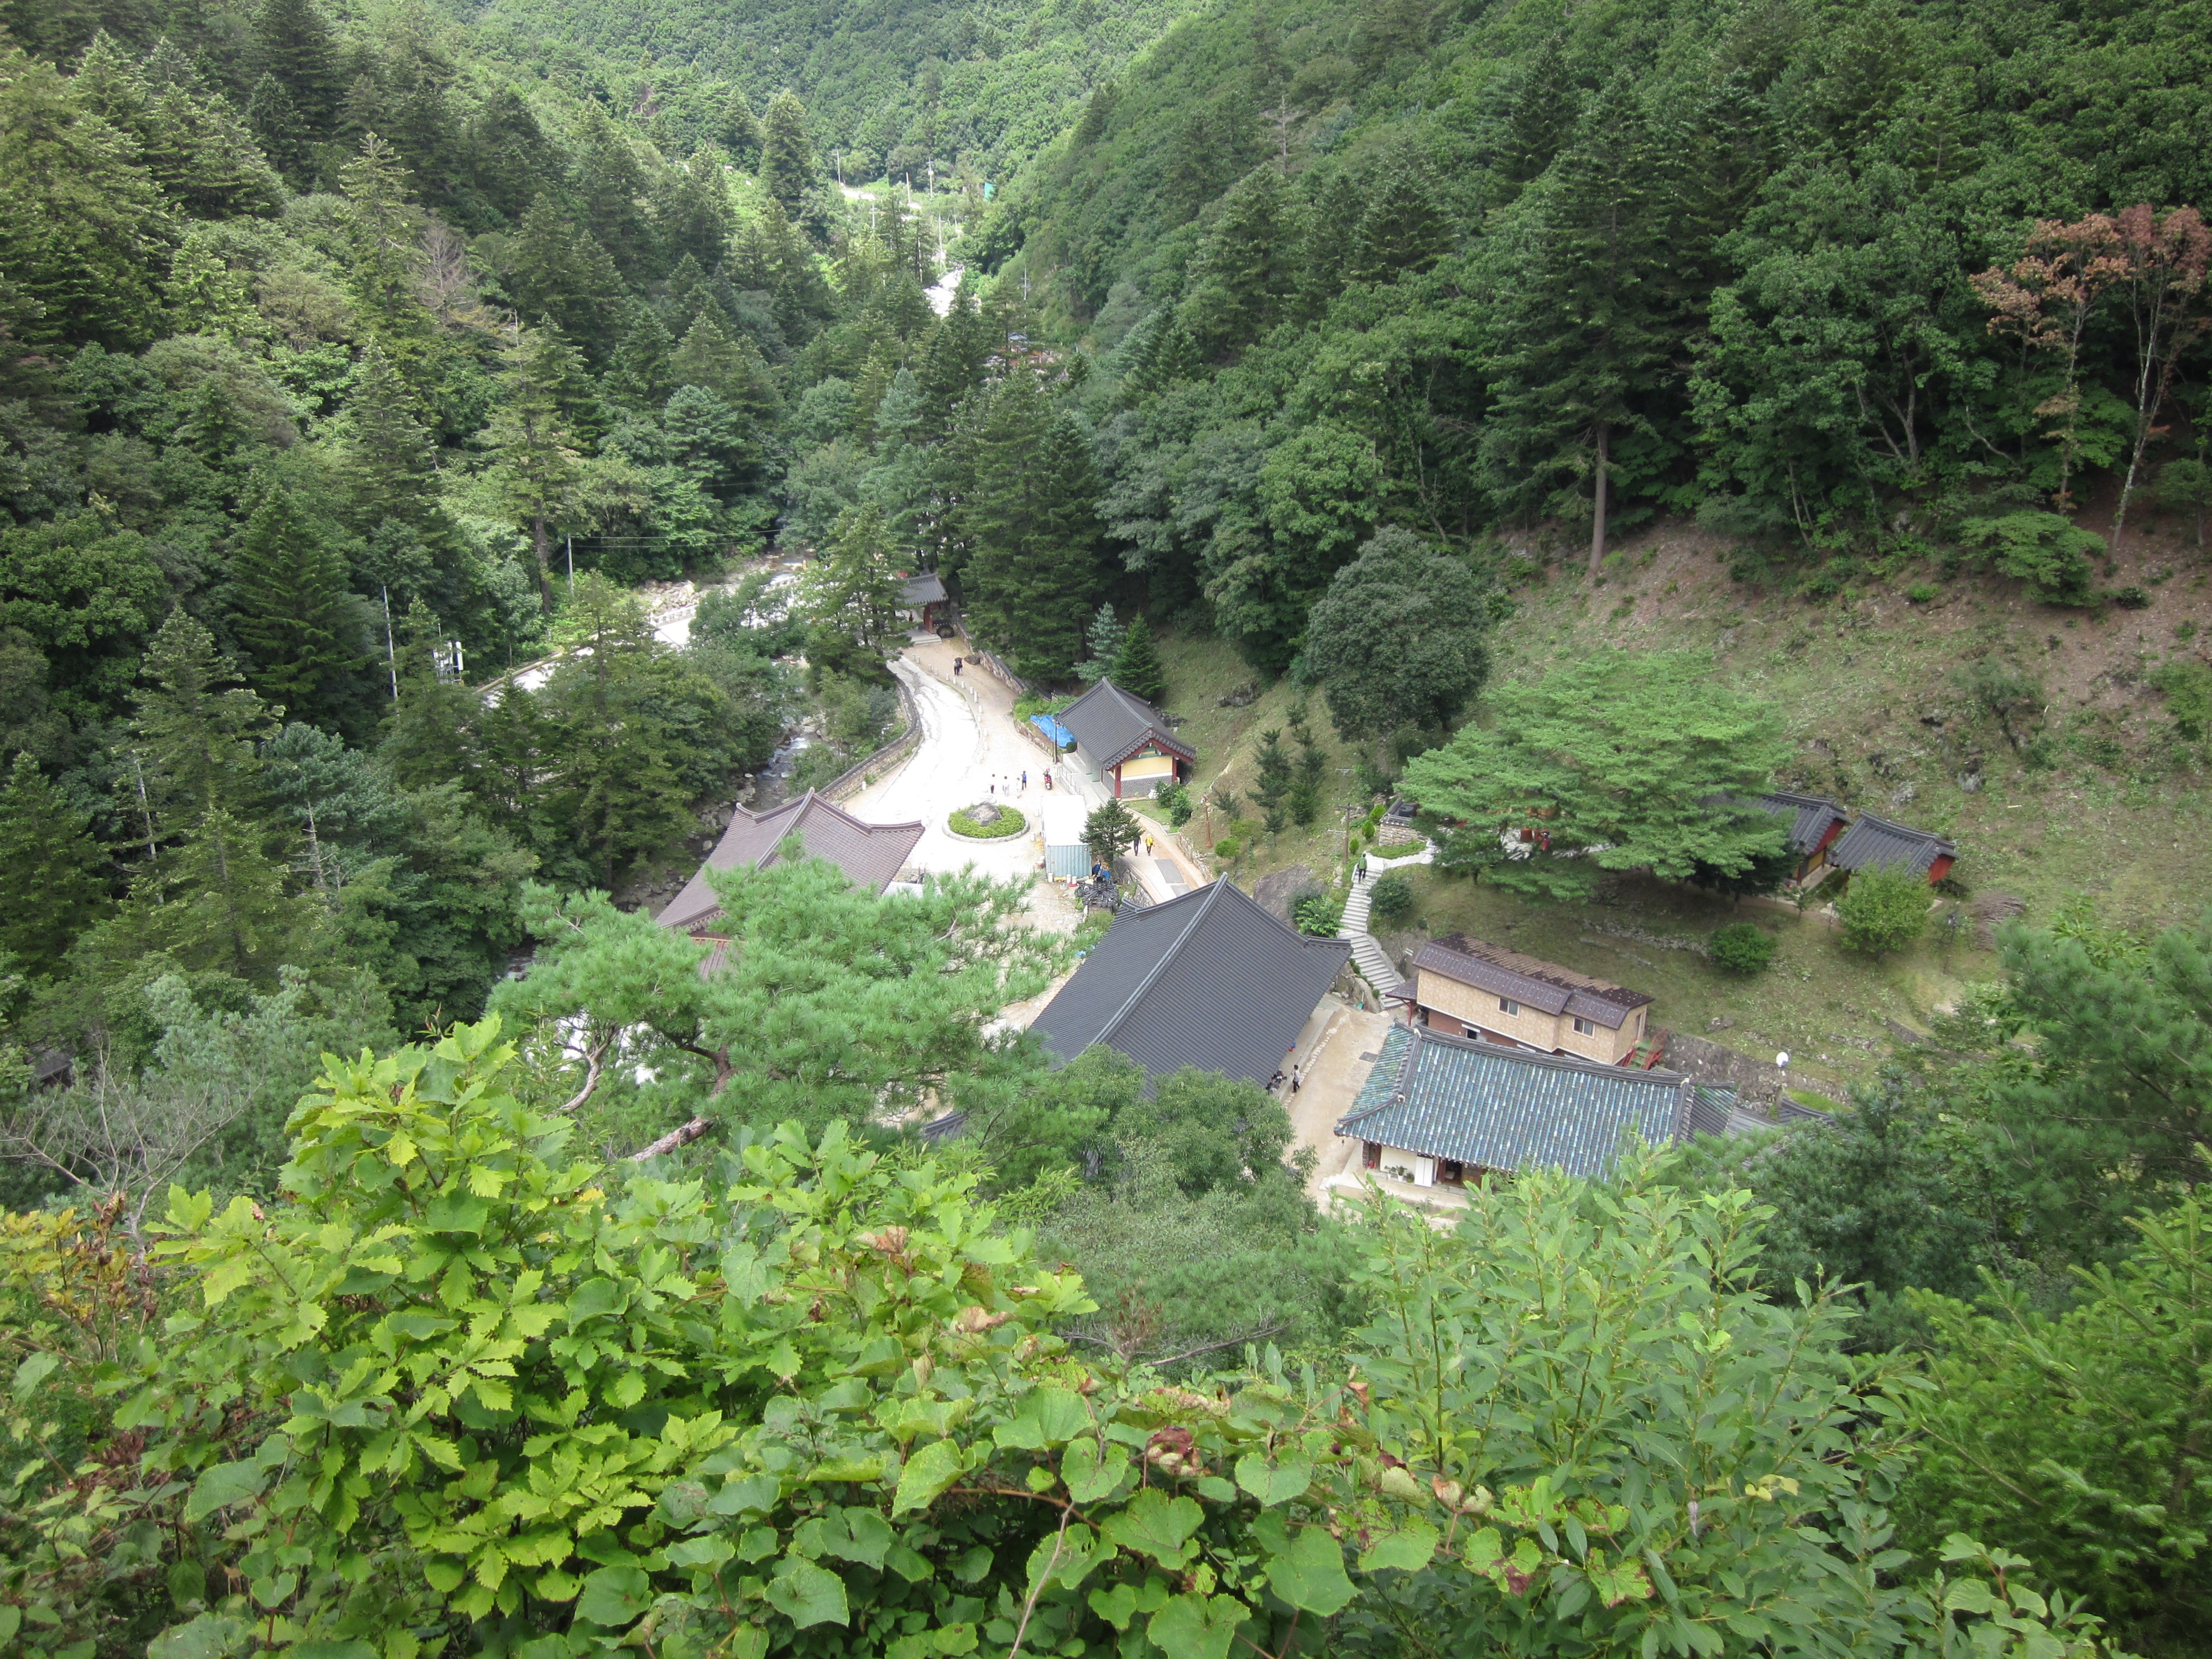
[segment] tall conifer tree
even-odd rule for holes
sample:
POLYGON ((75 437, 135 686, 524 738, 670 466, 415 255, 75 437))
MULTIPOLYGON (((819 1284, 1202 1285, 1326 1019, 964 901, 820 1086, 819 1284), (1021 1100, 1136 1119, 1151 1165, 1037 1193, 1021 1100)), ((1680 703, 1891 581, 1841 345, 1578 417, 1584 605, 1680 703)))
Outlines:
POLYGON ((818 179, 818 166, 808 129, 805 105, 788 90, 779 94, 768 106, 765 118, 760 171, 762 186, 789 216, 797 214, 805 198, 818 179))
POLYGON ((100 874, 106 861, 89 830, 90 815, 74 807, 27 752, 19 751, 0 791, 0 951, 12 953, 20 967, 33 974, 56 971, 76 935, 95 914, 107 896, 100 874))
POLYGON ((1167 689, 1164 668, 1160 663, 1148 623, 1140 612, 1131 619, 1108 676, 1116 686, 1157 706, 1164 701, 1167 689))
POLYGON ((289 491, 275 479, 263 479, 251 515, 232 556, 232 574, 239 600, 232 627, 247 657, 246 672, 256 690, 295 718, 341 730, 357 714, 363 663, 359 607, 348 588, 344 562, 299 510, 289 491))
POLYGON ((1650 186, 1656 169, 1640 100, 1631 79, 1618 76, 1589 111, 1572 147, 1522 203, 1530 211, 1526 242, 1515 247, 1516 267, 1499 325, 1499 349, 1492 361, 1497 410, 1483 437, 1482 452, 1500 494, 1527 508, 1559 510, 1578 497, 1589 502, 1592 517, 1589 567, 1595 574, 1605 554, 1614 452, 1622 435, 1649 431, 1648 407, 1654 386, 1666 379, 1669 343, 1663 297, 1652 279, 1664 264, 1650 186))

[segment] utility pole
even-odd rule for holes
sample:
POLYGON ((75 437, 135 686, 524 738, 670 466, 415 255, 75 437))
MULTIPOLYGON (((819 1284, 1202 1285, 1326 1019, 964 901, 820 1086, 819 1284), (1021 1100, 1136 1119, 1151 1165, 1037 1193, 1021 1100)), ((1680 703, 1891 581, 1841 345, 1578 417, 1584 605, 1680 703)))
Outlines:
POLYGON ((389 603, 388 586, 381 586, 380 590, 387 636, 387 660, 392 695, 396 702, 398 697, 396 672, 396 654, 389 603))

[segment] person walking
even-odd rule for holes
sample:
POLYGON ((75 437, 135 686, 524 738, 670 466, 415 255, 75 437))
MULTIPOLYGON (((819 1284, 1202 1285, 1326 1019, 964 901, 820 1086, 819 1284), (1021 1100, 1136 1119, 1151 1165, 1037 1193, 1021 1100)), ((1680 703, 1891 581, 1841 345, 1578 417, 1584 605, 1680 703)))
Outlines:
POLYGON ((963 659, 956 655, 955 662, 953 667, 953 672, 956 678, 961 677, 963 669, 963 659))
POLYGON ((1290 1092, 1294 1096, 1298 1093, 1302 1085, 1302 1067, 1294 1066, 1291 1074, 1290 1092))
POLYGON ((1020 775, 1020 784, 1022 791, 1025 793, 1029 785, 1029 775, 1024 768, 1020 775))

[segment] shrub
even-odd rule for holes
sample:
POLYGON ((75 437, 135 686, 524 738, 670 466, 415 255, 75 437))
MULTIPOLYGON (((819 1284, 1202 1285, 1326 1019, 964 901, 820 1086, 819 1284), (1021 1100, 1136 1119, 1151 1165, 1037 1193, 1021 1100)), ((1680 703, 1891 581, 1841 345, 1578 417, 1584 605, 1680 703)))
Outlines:
POLYGON ((2194 741, 2203 737, 2212 726, 2212 668, 2192 659, 2164 664, 2149 675, 2150 684, 2165 696, 2166 710, 2180 736, 2194 741))
POLYGON ((2047 604, 2080 606, 2094 604, 2092 555, 2106 551, 2103 539, 2049 512, 2025 511, 1989 519, 1971 519, 1961 524, 1961 538, 1968 543, 1994 549, 1996 572, 2024 580, 2036 598, 2047 604))
POLYGON ((1731 972, 1748 976, 1759 974, 1769 965, 1778 945, 1773 937, 1751 922, 1732 923, 1716 931, 1708 942, 1712 959, 1720 966, 1731 972))
POLYGON ((1909 602, 1917 605, 1926 605, 1934 602, 1939 596, 1939 590, 1935 585, 1924 582, 1913 584, 1907 588, 1905 596, 1909 602))
POLYGON ((1414 895, 1411 883, 1401 874, 1393 872, 1379 878, 1370 889, 1370 915, 1373 920, 1392 927, 1400 924, 1411 916, 1414 904, 1414 895))
POLYGON ((952 813, 946 821, 951 833, 973 838, 988 839, 1006 838, 1020 833, 1027 827, 1024 815, 1018 810, 994 803, 979 803, 952 813), (973 816, 980 811, 988 811, 994 807, 996 816, 986 820, 973 816))
POLYGON ((1217 857, 1225 860, 1234 860, 1242 853, 1243 848, 1239 838, 1234 834, 1222 836, 1215 843, 1212 850, 1217 857))
POLYGON ((1334 937, 1341 925, 1343 904, 1341 899, 1331 894, 1316 891, 1297 900, 1293 912, 1296 925, 1301 933, 1317 937, 1334 937))
POLYGON ((1180 782, 1172 782, 1161 786, 1155 793, 1154 800, 1167 812, 1171 826, 1179 829, 1189 821, 1194 811, 1187 786, 1180 782))
POLYGON ((1851 876, 1849 887, 1837 906, 1847 945, 1873 955, 1888 954, 1917 940, 1924 931, 1930 901, 1929 884, 1922 874, 1899 868, 1860 870, 1851 876))

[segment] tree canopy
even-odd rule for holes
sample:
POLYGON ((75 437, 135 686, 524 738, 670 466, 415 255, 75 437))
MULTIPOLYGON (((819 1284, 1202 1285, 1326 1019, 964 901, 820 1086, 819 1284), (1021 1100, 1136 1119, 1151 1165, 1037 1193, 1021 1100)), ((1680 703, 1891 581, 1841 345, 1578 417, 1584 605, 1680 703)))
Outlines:
POLYGON ((1687 880, 1702 866, 1732 873, 1781 848, 1784 826, 1753 803, 1790 756, 1778 714, 1767 704, 1713 682, 1711 659, 1694 652, 1600 653, 1553 668, 1534 682, 1491 686, 1475 718, 1445 746, 1414 758, 1405 772, 1405 787, 1427 812, 1468 823, 1470 833, 1521 838, 1510 855, 1490 866, 1491 879, 1530 894, 1559 899, 1588 894, 1605 871, 1646 871, 1673 880, 1687 880))

